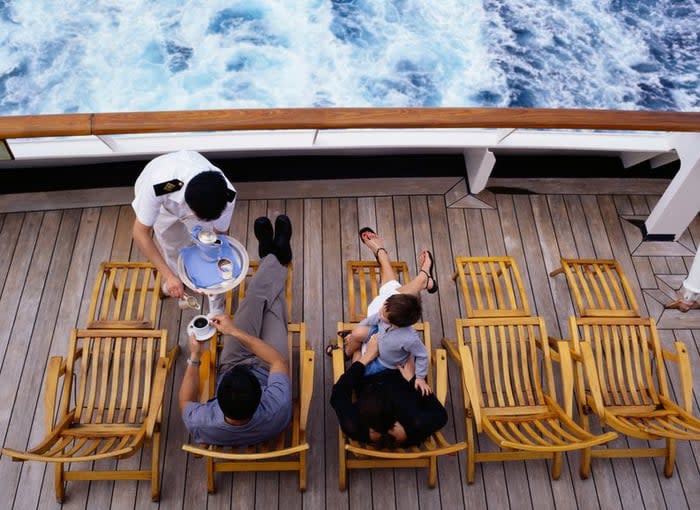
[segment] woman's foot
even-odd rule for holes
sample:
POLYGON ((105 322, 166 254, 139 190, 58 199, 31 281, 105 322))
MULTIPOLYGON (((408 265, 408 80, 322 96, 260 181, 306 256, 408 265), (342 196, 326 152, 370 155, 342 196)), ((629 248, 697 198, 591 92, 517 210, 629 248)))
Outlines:
POLYGON ((426 277, 425 289, 431 294, 438 291, 438 286, 437 281, 433 274, 434 261, 431 252, 427 250, 423 250, 419 257, 420 273, 423 273, 426 277))
POLYGON ((376 259, 380 251, 387 252, 384 246, 384 242, 382 238, 377 235, 370 227, 365 227, 359 230, 359 235, 361 240, 372 252, 376 259))

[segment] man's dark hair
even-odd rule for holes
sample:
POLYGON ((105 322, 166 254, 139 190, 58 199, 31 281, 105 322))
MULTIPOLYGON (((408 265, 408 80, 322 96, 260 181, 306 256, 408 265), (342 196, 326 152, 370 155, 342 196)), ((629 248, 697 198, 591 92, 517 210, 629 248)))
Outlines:
POLYGON ((410 294, 396 294, 387 298, 385 302, 385 311, 386 319, 392 324, 399 327, 406 327, 416 323, 420 319, 422 311, 421 302, 417 296, 410 294))
POLYGON ((250 419, 255 412, 260 402, 261 396, 261 389, 259 381, 250 371, 243 367, 239 366, 235 366, 224 375, 218 387, 216 397, 219 405, 226 418, 237 420, 243 420, 250 419))
POLYGON ((226 181, 222 174, 215 171, 204 171, 193 177, 188 183, 185 190, 185 200, 187 204, 199 219, 206 221, 213 221, 219 218, 227 205, 229 195, 226 181))

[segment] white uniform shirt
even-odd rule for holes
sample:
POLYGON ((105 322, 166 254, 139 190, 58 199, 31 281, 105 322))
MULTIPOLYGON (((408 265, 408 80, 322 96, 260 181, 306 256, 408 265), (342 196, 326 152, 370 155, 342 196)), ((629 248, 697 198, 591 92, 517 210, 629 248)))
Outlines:
POLYGON ((227 204, 221 216, 212 222, 204 222, 198 219, 185 201, 185 190, 190 179, 204 171, 217 171, 223 175, 228 187, 234 191, 236 190, 220 169, 213 165, 198 152, 185 150, 166 154, 155 158, 146 165, 136 181, 135 186, 135 197, 132 203, 138 221, 147 226, 153 227, 159 215, 165 213, 170 215, 185 224, 190 232, 195 224, 204 224, 210 226, 219 231, 224 232, 229 228, 235 203, 235 199, 227 204), (182 181, 184 185, 177 191, 156 196, 154 185, 170 181, 176 179, 182 181))

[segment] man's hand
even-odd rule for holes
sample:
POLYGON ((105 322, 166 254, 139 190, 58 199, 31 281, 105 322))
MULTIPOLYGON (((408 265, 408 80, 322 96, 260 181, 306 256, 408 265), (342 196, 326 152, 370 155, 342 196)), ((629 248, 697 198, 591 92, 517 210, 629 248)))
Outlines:
POLYGON ((204 343, 209 340, 202 341, 198 341, 193 333, 189 333, 189 339, 190 359, 198 359, 201 357, 201 353, 203 349, 202 343, 204 343))
POLYGON ((416 378, 415 384, 415 388, 420 391, 423 396, 424 396, 428 395, 432 393, 432 389, 430 387, 423 378, 416 378))
POLYGON ((234 325, 232 318, 226 315, 217 315, 211 318, 211 322, 216 328, 219 332, 228 335, 239 337, 240 330, 234 325))
POLYGON ((401 444, 407 440, 407 435, 402 425, 397 421, 396 421, 391 429, 388 430, 388 434, 392 436, 396 440, 397 444, 401 444))

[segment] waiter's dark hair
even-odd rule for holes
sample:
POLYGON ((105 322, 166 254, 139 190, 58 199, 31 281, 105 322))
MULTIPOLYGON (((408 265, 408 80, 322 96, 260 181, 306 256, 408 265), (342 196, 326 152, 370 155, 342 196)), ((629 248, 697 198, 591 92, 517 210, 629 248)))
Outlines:
POLYGON ((204 171, 193 177, 188 183, 185 190, 185 201, 190 208, 200 220, 207 221, 212 221, 218 219, 223 212, 229 200, 230 190, 228 190, 226 181, 224 177, 220 172, 214 171, 204 171))

